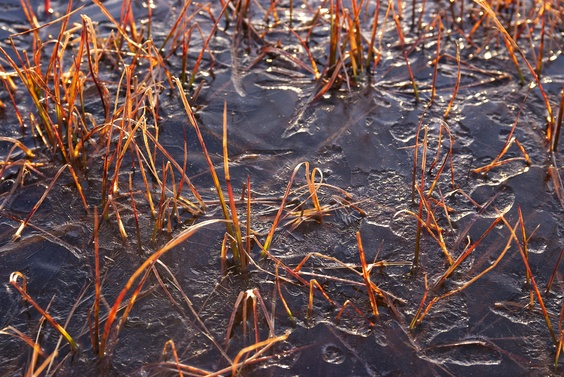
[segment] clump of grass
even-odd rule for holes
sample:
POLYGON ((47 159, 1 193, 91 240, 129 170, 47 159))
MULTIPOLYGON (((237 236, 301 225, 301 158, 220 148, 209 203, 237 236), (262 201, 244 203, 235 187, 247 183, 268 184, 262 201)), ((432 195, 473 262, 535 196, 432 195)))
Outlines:
MULTIPOLYGON (((307 24, 296 21, 293 1, 289 6, 289 23, 284 25, 280 2, 271 2, 267 10, 250 1, 223 1, 218 14, 213 14, 212 5, 186 1, 161 42, 153 41, 152 11, 149 3, 146 30, 137 23, 131 0, 123 3, 119 20, 98 0, 93 1, 112 24, 114 32, 102 37, 89 17, 83 15, 81 24, 69 25, 72 1, 65 16, 40 27, 29 1, 21 2, 32 29, 23 35, 33 35, 32 53, 20 51, 13 39, 11 53, 1 50, 12 72, 0 71, 0 75, 22 128, 28 120, 18 110, 15 93, 25 89, 35 108, 28 118, 33 131, 53 159, 59 159, 64 163, 16 233, 19 238, 65 168, 70 173, 86 210, 94 209, 93 251, 94 257, 94 296, 90 319, 91 345, 100 359, 106 357, 118 341, 119 334, 152 273, 175 308, 181 308, 155 266, 165 269, 201 330, 230 366, 213 372, 182 364, 173 339, 166 342, 162 354, 172 353, 174 371, 201 375, 238 374, 244 366, 274 358, 265 354, 276 343, 287 339, 288 334, 276 336, 273 308, 269 313, 258 288, 239 290, 226 329, 225 343, 235 330, 235 317, 242 311, 244 336, 248 320, 252 319, 254 340, 232 357, 218 344, 172 273, 159 258, 203 228, 221 221, 226 227, 220 258, 227 275, 226 256, 230 249, 240 271, 255 269, 275 279, 274 307, 278 298, 292 323, 297 320, 283 293, 284 285, 296 285, 305 292, 306 319, 312 319, 316 297, 330 304, 337 323, 349 307, 373 328, 369 317, 379 318, 384 305, 404 329, 402 317, 395 304, 399 299, 378 287, 371 272, 376 268, 405 265, 409 262, 368 262, 359 231, 356 236, 360 264, 352 265, 320 253, 310 253, 293 267, 271 253, 282 225, 292 232, 307 222, 322 224, 332 211, 347 207, 365 215, 348 193, 324 182, 321 171, 304 162, 295 166, 282 197, 264 199, 251 192, 250 176, 239 200, 230 171, 228 144, 227 103, 224 102, 222 148, 223 182, 207 147, 193 107, 204 83, 193 88, 206 63, 211 73, 215 60, 211 46, 222 19, 232 24, 233 86, 244 96, 240 83, 244 70, 240 53, 253 54, 251 45, 260 49, 250 68, 266 57, 279 56, 313 75, 310 104, 333 90, 349 89, 370 85, 382 61, 383 34, 397 32, 396 49, 409 78, 407 93, 417 101, 428 100, 416 130, 411 201, 419 208, 406 212, 417 219, 412 270, 423 270, 423 296, 409 327, 418 326, 439 302, 461 292, 498 266, 512 245, 518 246, 525 268, 525 281, 530 284, 529 307, 539 301, 548 330, 557 348, 556 365, 562 348, 562 313, 557 337, 529 264, 529 238, 520 209, 514 226, 499 214, 477 240, 458 250, 469 229, 462 231, 453 243, 447 238, 439 217, 449 218, 451 211, 442 192, 446 184, 472 201, 455 183, 453 160, 454 137, 449 126, 461 84, 463 61, 457 44, 455 58, 442 50, 449 37, 460 36, 478 51, 477 35, 483 30, 487 44, 499 35, 522 83, 526 78, 520 67, 519 58, 526 64, 533 81, 538 87, 548 113, 547 140, 555 162, 564 105, 563 91, 558 119, 554 122, 549 98, 539 81, 552 35, 557 34, 559 8, 544 2, 526 12, 505 13, 512 2, 473 1, 477 6, 465 10, 464 1, 450 3, 450 13, 441 13, 425 26, 426 2, 416 23, 415 1, 409 30, 404 18, 402 2, 389 2, 385 10, 377 0, 372 14, 368 14, 369 2, 326 0, 316 10, 303 5, 309 16, 307 24), (184 161, 176 161, 160 140, 159 109, 163 91, 179 95, 210 172, 223 219, 199 222, 185 229, 140 263, 104 316, 100 261, 100 224, 111 217, 126 244, 134 230, 139 251, 143 240, 139 217, 144 209, 153 217, 152 246, 157 243, 159 233, 173 234, 172 222, 182 223, 185 212, 194 219, 204 215, 209 205, 187 176, 188 152, 186 133, 183 142, 184 161), (486 237, 503 223, 511 234, 499 254, 489 255, 495 262, 447 293, 439 293, 439 287, 461 270, 461 265, 474 255, 486 237), (437 131, 426 124, 436 107, 437 79, 445 60, 456 63, 457 77, 437 131), (429 269, 422 262, 424 236, 428 234, 443 253, 447 266, 441 270, 436 281, 428 284, 429 269), (99 201, 86 197, 81 184, 89 163, 100 157, 103 161, 99 201), (412 66, 414 52, 430 41, 436 46, 431 80, 423 79, 412 66), (267 233, 259 236, 254 230, 255 209, 268 201, 275 213, 267 233), (537 56, 531 59, 516 42, 540 24, 540 44, 537 56), (289 52, 279 42, 269 39, 270 31, 288 31, 299 43, 300 53, 289 52), (84 98, 89 83, 96 89, 103 115, 87 113, 84 98), (333 282, 367 292, 365 300, 335 295, 329 285, 333 282), (40 39, 39 28, 61 26, 52 47, 40 39), (275 273, 251 258, 253 244, 275 265, 275 273), (327 29, 323 53, 311 43, 313 31, 327 29), (211 27, 205 32, 195 20, 200 13, 209 17, 211 27), (260 314, 267 320, 268 339, 260 340, 260 314), (180 71, 172 73, 169 64, 177 55, 180 60, 180 71), (323 203, 326 191, 336 192, 334 204, 323 203), (341 268, 353 277, 336 276, 329 267, 341 268), (104 71, 105 63, 122 72, 119 76, 104 71), (321 259, 322 263, 313 271, 304 266, 321 259), (294 186, 303 167, 305 184, 294 186), (269 29, 255 22, 273 18, 269 29), (134 180, 127 168, 140 172, 140 179, 134 180), (133 218, 135 229, 127 226, 126 215, 133 218), (452 26, 448 37, 443 33, 446 25, 452 26)), ((525 99, 504 145, 490 164, 472 169, 472 173, 486 173, 516 159, 532 164, 526 149, 514 135, 525 99), (511 148, 518 148, 522 157, 505 158, 511 148)), ((0 141, 13 144, 0 175, 10 166, 22 165, 17 180, 22 183, 27 170, 39 173, 41 152, 30 149, 14 138, 0 137, 0 141), (19 148, 26 156, 26 162, 10 162, 10 157, 19 148)), ((34 351, 29 371, 40 373, 58 354, 43 354, 37 341, 8 327, 2 331, 25 341, 34 351), (40 368, 35 368, 38 357, 46 358, 40 368)), ((76 342, 47 312, 35 304, 36 309, 54 326, 76 352, 76 342)), ((9 282, 29 302, 23 274, 15 272, 9 282)), ((561 181, 556 162, 550 171, 557 192, 562 195, 561 181)), ((547 286, 549 291, 559 263, 547 286)), ((479 212, 488 206, 475 204, 479 212)))
POLYGON ((249 316, 248 309, 250 303, 252 312, 254 333, 255 337, 255 344, 261 343, 258 323, 259 321, 259 313, 258 309, 260 308, 269 328, 269 338, 274 338, 275 336, 274 321, 269 314, 265 303, 259 290, 255 288, 240 292, 236 299, 226 332, 225 345, 226 350, 228 347, 229 340, 231 336, 236 316, 240 308, 241 314, 241 319, 243 330, 243 335, 247 337, 247 324, 249 316))
MULTIPOLYGON (((72 11, 72 2, 69 3, 66 15, 43 26, 52 28, 60 24, 59 33, 53 48, 49 49, 41 39, 35 15, 28 3, 23 2, 27 17, 33 28, 28 32, 13 37, 26 37, 28 33, 33 35, 32 59, 11 40, 12 52, 0 50, 13 72, 3 76, 2 80, 9 90, 15 109, 20 114, 12 92, 20 90, 11 76, 17 76, 32 100, 38 118, 30 116, 33 131, 49 150, 51 158, 62 158, 74 182, 86 211, 96 205, 101 205, 103 218, 108 219, 112 212, 123 238, 127 239, 119 203, 124 195, 121 188, 130 182, 122 182, 123 163, 129 163, 141 173, 144 184, 144 192, 153 216, 158 219, 156 228, 160 230, 167 212, 180 220, 179 211, 186 208, 190 214, 201 214, 205 209, 205 204, 181 167, 159 143, 158 132, 158 102, 162 87, 159 77, 164 74, 172 88, 172 78, 158 49, 148 34, 144 36, 136 30, 130 2, 124 3, 120 21, 115 20, 101 2, 96 2, 100 10, 113 23, 118 33, 103 38, 98 35, 94 23, 83 14, 81 24, 69 25, 69 17, 81 9, 72 11), (84 193, 81 182, 88 164, 101 153, 104 161, 102 172, 101 203, 88 202, 84 193), (103 120, 85 111, 84 90, 90 81, 99 95, 104 112, 103 120), (117 84, 117 92, 110 93, 107 81, 103 76, 100 60, 108 57, 115 66, 123 66, 123 72, 117 84), (168 175, 173 182, 173 191, 158 178, 158 152, 165 156, 168 175), (149 182, 151 178, 160 181, 161 205, 158 209, 154 207, 154 193, 149 182), (187 187, 195 199, 188 199, 182 187, 187 187), (172 174, 181 173, 181 179, 177 186, 172 174), (75 47, 72 59, 68 53, 70 45, 75 47), (46 59, 50 62, 43 71, 41 62, 46 59), (75 32, 81 37, 72 39, 75 32), (142 63, 149 67, 140 69, 142 63)), ((25 127, 24 118, 19 116, 20 126, 25 127)), ((28 158, 37 158, 28 148, 28 158)))

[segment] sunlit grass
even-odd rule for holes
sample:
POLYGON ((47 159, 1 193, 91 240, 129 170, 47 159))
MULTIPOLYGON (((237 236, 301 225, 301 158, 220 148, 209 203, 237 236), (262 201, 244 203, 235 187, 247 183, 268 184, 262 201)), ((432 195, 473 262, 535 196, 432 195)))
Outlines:
MULTIPOLYGON (((160 364, 174 369, 177 374, 209 375, 238 374, 244 367, 275 358, 267 353, 272 346, 287 339, 290 333, 276 326, 274 306, 280 303, 292 324, 317 322, 316 301, 324 302, 335 324, 350 315, 371 328, 380 325, 382 307, 408 332, 420 326, 439 303, 462 292, 498 266, 512 247, 520 252, 530 308, 538 302, 549 334, 556 347, 555 365, 563 348, 561 313, 556 330, 537 281, 529 263, 529 242, 534 224, 526 224, 520 207, 514 225, 500 212, 476 240, 471 240, 460 250, 467 229, 455 239, 446 235, 453 228, 450 214, 454 211, 446 201, 443 189, 457 191, 480 213, 492 203, 474 203, 455 177, 452 124, 455 120, 464 70, 480 71, 463 60, 471 47, 477 55, 497 43, 501 58, 511 62, 517 80, 527 92, 501 150, 493 160, 468 172, 485 176, 511 162, 532 165, 525 141, 516 137, 521 113, 533 88, 540 94, 546 112, 545 147, 555 162, 564 110, 564 91, 555 99, 543 89, 543 70, 562 27, 562 5, 549 1, 534 1, 531 8, 516 12, 516 2, 452 1, 447 11, 431 15, 429 4, 413 2, 411 15, 405 12, 404 2, 322 0, 317 7, 270 2, 266 8, 248 0, 222 1, 220 7, 184 1, 163 36, 155 33, 156 20, 149 4, 146 15, 135 14, 131 0, 123 2, 119 19, 101 1, 93 0, 113 31, 102 33, 88 15, 81 15, 81 23, 70 24, 71 15, 81 12, 70 1, 65 15, 42 24, 29 1, 21 0, 30 30, 11 37, 1 52, 5 64, 0 75, 10 102, 0 104, 2 109, 12 106, 21 129, 29 128, 41 147, 31 148, 13 136, 0 136, 0 142, 12 145, 0 171, 18 167, 19 174, 0 210, 24 183, 26 174, 51 174, 48 186, 12 236, 19 240, 63 174, 69 174, 84 209, 93 219, 93 289, 89 322, 90 339, 95 356, 103 360, 112 354, 132 310, 148 281, 154 277, 174 307, 180 307, 156 267, 164 269, 195 323, 229 367, 211 371, 185 364, 173 338, 163 345, 163 355, 172 354, 172 360, 160 364), (233 88, 244 95, 240 82, 244 73, 280 58, 308 77, 310 86, 303 88, 306 108, 336 93, 354 93, 386 79, 387 58, 406 70, 394 90, 422 108, 414 135, 410 209, 399 211, 416 219, 412 261, 368 261, 359 230, 351 231, 358 253, 358 264, 345 263, 335 257, 312 251, 298 263, 278 257, 275 251, 286 235, 312 223, 321 228, 336 211, 346 209, 367 217, 360 202, 343 189, 327 184, 320 169, 305 161, 293 166, 284 191, 274 198, 263 199, 251 189, 252 176, 241 182, 232 176, 229 143, 232 130, 228 117, 229 99, 224 99, 220 159, 208 150, 207 137, 199 123, 197 101, 217 63, 212 46, 218 34, 231 40, 233 88), (257 287, 237 291, 232 303, 223 345, 215 338, 161 256, 187 242, 195 232, 220 222, 225 228, 222 245, 209 245, 210 260, 216 259, 223 275, 236 280, 250 279, 248 271, 264 273, 275 288, 271 297, 257 287), (100 225, 113 222, 124 244, 135 243, 140 254, 149 250, 111 303, 107 301, 101 272, 100 225), (177 161, 161 140, 160 110, 164 97, 181 102, 191 127, 179 140, 184 154, 177 161), (374 270, 412 265, 410 278, 421 283, 422 298, 407 302, 380 288, 374 270), (488 257, 494 262, 480 272, 458 276, 462 265, 479 253, 486 237, 501 227, 507 242, 488 257), (193 152, 203 155, 215 191, 210 196, 187 176, 193 152), (227 349, 240 313, 243 336, 253 333, 252 342, 233 354, 227 349), (433 72, 425 78, 417 67, 417 51, 433 45, 428 63, 433 72), (445 266, 429 266, 421 262, 431 243, 440 253, 445 266), (85 189, 87 170, 94 164, 100 168, 99 187, 85 189), (437 82, 445 67, 457 72, 447 88, 439 88, 437 82), (301 290, 305 298, 299 307, 285 296, 285 287, 301 290), (97 113, 88 113, 85 98, 87 90, 95 90, 97 113), (363 294, 362 299, 336 294, 336 285, 349 287, 363 294), (151 217, 150 241, 140 224, 142 216, 151 217), (286 33, 296 46, 282 46, 277 33, 286 33), (25 94, 32 104, 31 111, 19 105, 17 97, 25 94), (201 150, 188 152, 188 138, 195 136, 201 150), (40 30, 59 28, 55 38, 45 39, 40 30), (31 51, 21 50, 17 41, 31 38, 31 51), (221 219, 207 219, 210 209, 221 211, 221 219), (440 114, 437 128, 427 126, 435 114, 440 114), (266 224, 258 224, 266 206, 269 216, 266 224), (407 312, 396 303, 400 302, 414 313, 406 324, 407 312), (456 281, 458 287, 443 291, 446 282, 456 281), (532 48, 522 44, 535 38, 540 42, 532 48), (260 338, 264 318, 269 336, 260 338), (21 150, 26 160, 10 159, 21 150), (56 167, 54 175, 43 169, 48 164, 56 167), (228 267, 228 253, 232 253, 234 266, 228 267), (342 269, 348 276, 333 273, 332 268, 342 269), (309 262, 317 269, 305 270, 309 262), (515 150, 519 157, 506 157, 515 150), (393 37, 395 44, 383 43, 393 37), (438 95, 449 99, 440 103, 438 95)), ((62 351, 46 354, 31 336, 8 326, 0 334, 18 338, 33 349, 29 375, 40 374, 62 351)), ((14 271, 10 283, 66 341, 75 354, 79 343, 26 292, 26 276, 14 271)), ((564 191, 557 163, 548 169, 558 198, 564 204, 564 191)), ((558 260, 546 288, 547 295, 558 271, 558 260)), ((50 15, 51 4, 45 0, 45 12, 50 15)))

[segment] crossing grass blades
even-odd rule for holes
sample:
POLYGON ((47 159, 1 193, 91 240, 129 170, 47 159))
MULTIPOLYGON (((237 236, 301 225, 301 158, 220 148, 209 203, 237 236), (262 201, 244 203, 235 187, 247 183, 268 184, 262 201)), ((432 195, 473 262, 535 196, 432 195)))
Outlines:
MULTIPOLYGON (((558 200, 564 204, 564 191, 557 159, 564 100, 564 91, 553 97, 542 85, 547 53, 562 43, 562 2, 537 1, 527 8, 518 1, 451 1, 447 10, 436 13, 428 2, 417 3, 326 0, 308 4, 222 0, 220 6, 184 1, 164 34, 150 2, 145 14, 139 14, 132 1, 123 2, 119 18, 99 0, 92 1, 107 23, 105 32, 71 0, 63 14, 50 13, 53 3, 45 2, 46 17, 36 14, 29 0, 21 0, 29 30, 11 36, 0 49, 2 63, 0 75, 9 103, 0 103, 6 112, 11 105, 23 137, 0 136, 0 142, 11 145, 0 166, 0 177, 16 171, 11 188, 1 194, 0 216, 17 224, 10 243, 25 239, 31 228, 49 235, 49 230, 34 224, 44 202, 61 185, 71 183, 90 225, 92 241, 86 251, 92 277, 74 303, 68 302, 65 323, 38 297, 32 297, 26 273, 14 270, 8 281, 15 293, 39 315, 34 332, 12 323, 0 331, 29 347, 23 373, 30 376, 73 370, 72 359, 97 360, 100 373, 108 371, 116 354, 129 345, 120 343, 137 305, 157 294, 198 334, 201 348, 219 360, 212 367, 193 364, 177 338, 163 341, 161 360, 146 367, 153 373, 201 376, 240 375, 254 367, 275 363, 300 351, 296 348, 284 348, 296 327, 312 328, 320 322, 371 333, 394 320, 413 349, 425 349, 417 334, 438 307, 470 290, 471 286, 503 264, 513 250, 520 256, 526 292, 520 307, 543 319, 557 372, 563 347, 564 306, 551 295, 554 280, 560 282, 559 257, 544 288, 539 282, 542 273, 530 268, 530 244, 536 230, 519 208, 516 220, 495 206, 495 198, 478 204, 459 182, 455 132, 451 129, 460 91, 472 88, 462 76, 486 77, 477 85, 500 82, 512 76, 530 85, 499 154, 490 162, 467 169, 469 174, 484 176, 508 165, 532 166, 528 140, 520 140, 516 129, 530 92, 535 88, 546 113, 545 148, 553 163, 547 172, 558 200), (258 193, 253 177, 232 176, 230 141, 229 100, 222 100, 221 154, 208 150, 210 134, 200 126, 198 100, 218 63, 212 45, 217 37, 231 38, 232 79, 235 90, 242 93, 244 72, 271 64, 289 65, 309 82, 292 125, 296 125, 309 109, 335 93, 352 95, 373 85, 411 98, 420 110, 412 145, 411 199, 393 216, 413 219, 413 254, 404 260, 378 259, 381 249, 369 250, 363 244, 363 233, 353 226, 374 215, 363 208, 374 203, 373 198, 360 198, 325 181, 322 171, 305 160, 287 168, 286 189, 270 195, 258 193), (340 211, 354 213, 357 222, 350 227, 349 243, 355 244, 354 261, 310 249, 290 258, 281 251, 289 236, 307 237, 309 228, 326 229, 340 211), (216 285, 203 302, 187 287, 165 256, 192 248, 190 241, 202 232, 214 232, 206 258, 214 262, 216 285), (454 35, 479 53, 494 43, 516 71, 505 73, 487 71, 464 61, 454 35), (110 231, 137 250, 138 263, 118 282, 108 278, 119 266, 101 245, 110 231), (179 103, 188 120, 175 154, 163 140, 161 112, 166 101, 179 103), (47 182, 42 195, 23 219, 8 211, 17 191, 27 189, 30 176, 47 182), (464 230, 455 230, 454 210, 446 198, 455 194, 468 201, 478 214, 464 230), (194 153, 203 160, 213 186, 212 194, 188 175, 194 153), (392 54, 405 70, 400 83, 389 84, 384 61, 392 54), (428 45, 434 46, 427 76, 413 65, 414 56, 428 45), (414 293, 392 291, 382 275, 405 276, 414 293), (451 86, 439 88, 436 80, 445 71, 456 72, 451 86), (480 271, 466 269, 473 257, 493 261, 480 271), (481 255, 483 245, 501 234, 505 237, 500 250, 489 248, 481 255), (487 212, 491 220, 476 239, 467 235, 484 226, 477 219, 487 212), (429 266, 427 255, 431 249, 440 250, 441 262, 429 266), (48 325, 60 336, 54 345, 42 335, 48 325), (522 48, 522 40, 533 40, 532 33, 540 44, 522 48), (31 110, 19 104, 22 95, 29 99, 31 110), (25 130, 31 134, 36 146, 25 143, 25 130), (196 140, 200 150, 188 150, 189 140, 196 140), (208 305, 222 311, 211 316, 204 308, 208 305), (294 46, 284 46, 279 39, 282 33, 294 46), (47 38, 43 30, 57 31, 55 38, 47 38), (393 46, 385 42, 391 34, 397 42, 393 46), (429 119, 438 120, 439 127, 429 127, 429 119), (80 332, 74 321, 84 321, 80 332), (19 47, 29 41, 31 50, 19 47), (210 326, 217 319, 221 329, 210 326)), ((304 244, 321 246, 322 239, 304 244)))

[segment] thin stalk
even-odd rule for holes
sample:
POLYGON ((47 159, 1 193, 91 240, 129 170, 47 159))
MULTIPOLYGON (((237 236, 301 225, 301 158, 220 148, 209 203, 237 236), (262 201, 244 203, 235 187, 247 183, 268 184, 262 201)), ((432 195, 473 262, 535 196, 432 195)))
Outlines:
MULTIPOLYGON (((400 22, 400 17, 394 12, 393 18, 395 22, 403 53, 406 64, 407 69, 410 77, 415 96, 416 102, 419 102, 419 93, 417 85, 412 71, 407 52, 405 48, 405 41, 404 36, 400 22)), ((394 9, 392 6, 392 10, 394 9)))
POLYGON ((95 206, 94 211, 94 237, 94 248, 95 270, 95 292, 93 310, 94 322, 93 337, 92 335, 93 343, 93 348, 96 353, 99 351, 100 321, 100 316, 99 314, 100 310, 101 290, 100 267, 99 242, 99 221, 97 208, 95 206))
POLYGON ((225 180, 227 188, 229 203, 231 214, 231 218, 233 222, 233 227, 235 238, 235 242, 232 242, 232 249, 235 260, 239 262, 241 269, 245 270, 247 263, 246 259, 247 257, 243 245, 241 231, 231 183, 231 179, 229 169, 227 135, 227 103, 224 101, 223 124, 223 136, 222 140, 223 148, 224 168, 225 180))
POLYGON ((112 327, 121 304, 136 280, 142 274, 160 258, 160 257, 173 248, 184 242, 194 234, 197 230, 222 221, 215 219, 201 222, 188 228, 183 231, 157 251, 150 256, 145 261, 130 277, 113 304, 109 313, 105 324, 100 346, 99 353, 100 356, 104 356, 112 327))
POLYGON ((65 164, 58 171, 41 197, 38 201, 33 207, 24 221, 22 221, 19 227, 14 235, 13 235, 12 239, 15 240, 19 239, 24 229, 27 225, 31 218, 35 213, 41 205, 45 199, 59 177, 63 171, 69 165, 65 164))
POLYGON ((547 282, 547 287, 545 292, 545 296, 549 294, 550 291, 555 277, 558 270, 559 265, 563 255, 564 255, 564 248, 563 248, 560 253, 558 258, 556 262, 552 273, 548 283, 547 282))
POLYGON ((26 278, 21 272, 17 271, 10 274, 10 283, 21 295, 24 300, 32 305, 68 342, 73 352, 74 353, 78 352, 79 348, 77 344, 74 340, 62 326, 56 322, 54 318, 46 312, 31 298, 26 291, 26 278), (18 284, 18 279, 22 279, 22 285, 18 284))
POLYGON ((526 270, 530 277, 531 281, 532 287, 537 298, 539 304, 541 308, 546 325, 549 331, 554 344, 556 346, 558 345, 558 341, 554 331, 552 327, 548 312, 544 304, 544 301, 535 280, 523 248, 519 242, 516 234, 514 230, 509 226, 507 221, 502 214, 500 218, 511 231, 511 236, 515 241, 518 246, 519 251, 523 260, 526 270))
POLYGON ((235 239, 237 239, 233 226, 226 201, 213 163, 208 152, 198 124, 191 107, 188 102, 181 83, 179 79, 175 78, 174 80, 177 86, 182 101, 190 122, 196 133, 199 142, 204 154, 218 197, 223 216, 226 221, 225 225, 228 233, 235 239))
POLYGON ((556 152, 558 148, 559 139, 562 126, 563 122, 564 112, 564 87, 561 91, 561 99, 558 116, 555 128, 554 139, 552 144, 552 148, 553 152, 556 152))
POLYGON ((377 304, 376 298, 373 291, 369 272, 367 267, 364 250, 360 233, 360 230, 356 234, 357 242, 359 251, 359 255, 361 264, 363 278, 366 284, 367 292, 374 316, 379 319, 379 312, 377 304))

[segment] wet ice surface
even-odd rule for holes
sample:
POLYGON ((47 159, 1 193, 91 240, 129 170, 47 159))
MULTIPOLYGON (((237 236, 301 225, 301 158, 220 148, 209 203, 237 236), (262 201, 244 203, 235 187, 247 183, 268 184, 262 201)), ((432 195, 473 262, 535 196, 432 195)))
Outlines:
MULTIPOLYGON (((284 281, 280 288, 296 320, 291 322, 276 291, 274 261, 261 259, 256 246, 251 253, 258 265, 246 273, 221 273, 219 257, 224 227, 213 225, 165 255, 157 268, 171 295, 151 276, 104 363, 97 363, 90 346, 87 316, 93 301, 93 217, 84 213, 69 176, 65 175, 35 215, 20 242, 9 239, 45 190, 50 179, 29 175, 23 189, 9 193, 18 170, 3 175, 0 232, 1 274, 4 288, 0 291, 1 327, 13 326, 34 337, 40 317, 33 308, 26 307, 8 281, 9 273, 19 270, 28 278, 28 293, 63 324, 77 303, 68 329, 83 347, 81 354, 64 363, 60 375, 93 374, 137 375, 174 374, 161 355, 165 343, 173 338, 180 362, 212 372, 231 366, 206 335, 187 305, 192 305, 216 342, 234 359, 240 349, 255 342, 253 314, 244 325, 240 308, 235 311, 233 328, 226 342, 226 334, 239 292, 257 288, 269 311, 258 310, 259 339, 268 338, 267 315, 275 318, 276 335, 291 333, 285 341, 274 345, 268 359, 243 370, 250 375, 360 376, 365 375, 542 375, 559 374, 553 368, 555 350, 538 304, 528 309, 529 289, 525 281, 525 268, 516 245, 512 246, 498 266, 466 289, 437 302, 414 330, 408 329, 425 292, 425 278, 431 288, 449 266, 441 250, 425 229, 422 234, 420 269, 410 273, 416 239, 418 200, 412 203, 412 182, 415 141, 423 139, 425 131, 416 132, 430 94, 423 90, 421 103, 415 103, 401 57, 383 62, 372 83, 350 93, 341 88, 311 103, 313 79, 285 61, 261 62, 249 70, 232 70, 233 65, 248 66, 253 59, 241 53, 233 57, 228 32, 218 34, 213 46, 218 62, 213 76, 203 75, 204 88, 196 102, 198 122, 220 173, 223 105, 227 100, 232 181, 237 192, 250 175, 257 204, 260 198, 280 198, 296 164, 307 160, 322 172, 325 182, 348 191, 366 213, 365 218, 352 208, 338 208, 323 223, 305 222, 295 229, 281 228, 274 239, 272 254, 293 269, 305 256, 314 253, 301 269, 305 279, 315 278, 339 307, 333 307, 316 292, 311 315, 308 311, 309 287, 284 281), (367 260, 397 263, 372 269, 371 280, 393 298, 393 308, 380 303, 380 319, 373 318, 362 277, 334 261, 351 264, 360 272, 356 230, 361 232, 367 260), (338 310, 348 299, 362 312, 361 316, 351 305, 337 322, 338 310)), ((513 227, 521 207, 529 238, 530 267, 541 290, 545 289, 562 247, 562 209, 547 171, 551 163, 544 139, 545 113, 538 89, 531 90, 514 134, 531 158, 531 166, 518 159, 481 175, 471 171, 492 161, 503 148, 527 90, 516 82, 510 62, 502 58, 481 71, 466 67, 453 111, 445 121, 453 141, 443 134, 440 162, 425 177, 429 189, 448 148, 452 146, 452 188, 450 171, 443 174, 433 197, 453 209, 449 214, 435 212, 446 243, 455 258, 482 236, 501 212, 513 227)), ((169 237, 163 233, 155 245, 149 242, 154 227, 146 206, 140 205, 143 244, 140 249, 133 237, 122 242, 115 222, 103 222, 100 235, 104 300, 111 305, 132 272, 169 237)), ((187 134, 188 174, 207 200, 214 200, 211 181, 201 149, 177 98, 162 95, 160 141, 177 161, 183 160, 183 134, 187 134)), ((445 283, 429 292, 433 298, 463 285, 494 262, 509 240, 508 228, 497 225, 445 283)), ((427 168, 435 157, 442 117, 453 89, 456 73, 455 61, 442 67, 437 100, 423 118, 429 145, 427 168)), ((10 375, 22 374, 31 352, 24 343, 5 336, 0 339, 0 368, 10 375)), ((546 90, 554 99, 564 82, 564 62, 561 56, 545 65, 546 90)), ((553 290, 544 301, 555 329, 562 303, 561 266, 553 290)), ((84 187, 96 203, 100 202, 101 166, 92 163, 84 187)), ((265 234, 278 204, 257 207, 253 219, 257 232, 265 234)), ((3 132, 33 147, 33 138, 21 134, 8 107, 1 120, 3 132)), ((413 55, 416 79, 429 84, 426 52, 413 55)), ((52 353, 59 334, 45 324, 41 331, 46 350, 52 353)), ((107 26, 105 19, 93 4, 86 4, 85 14, 107 26)), ((121 212, 128 229, 134 229, 133 214, 125 209, 121 212)), ((170 6, 162 2, 156 17, 167 17, 170 6)), ((335 191, 321 191, 323 203, 331 203, 335 191)), ((504 158, 523 156, 514 144, 504 158)), ((15 6, 6 5, 6 11, 23 21, 15 6)), ((110 1, 107 8, 119 14, 120 4, 110 1)), ((93 110, 100 104, 94 95, 90 104, 93 110)), ((51 178, 57 169, 45 169, 44 174, 51 178)), ((221 212, 211 205, 209 217, 221 212)), ((30 106, 23 95, 19 106, 30 106)), ((0 145, 4 157, 10 146, 0 145)))

